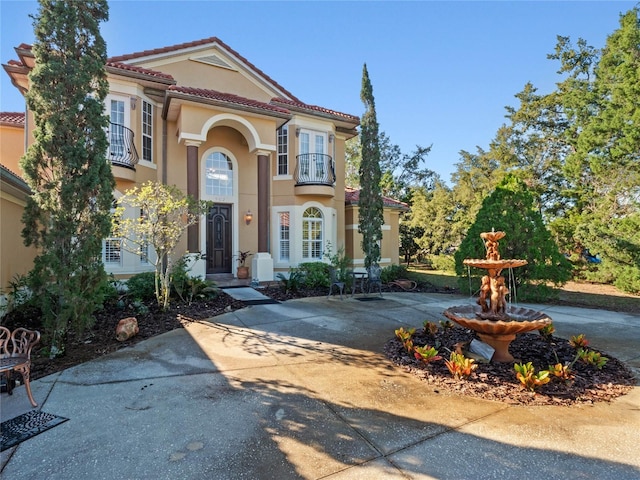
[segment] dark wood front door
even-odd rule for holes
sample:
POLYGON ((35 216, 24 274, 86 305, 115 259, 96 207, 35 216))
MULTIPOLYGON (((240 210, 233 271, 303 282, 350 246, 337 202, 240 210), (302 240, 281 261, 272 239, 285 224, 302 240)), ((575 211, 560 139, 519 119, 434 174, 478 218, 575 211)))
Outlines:
POLYGON ((231 273, 232 258, 231 247, 231 213, 232 209, 231 205, 223 204, 215 204, 209 211, 207 215, 206 268, 206 274, 225 273, 231 273))

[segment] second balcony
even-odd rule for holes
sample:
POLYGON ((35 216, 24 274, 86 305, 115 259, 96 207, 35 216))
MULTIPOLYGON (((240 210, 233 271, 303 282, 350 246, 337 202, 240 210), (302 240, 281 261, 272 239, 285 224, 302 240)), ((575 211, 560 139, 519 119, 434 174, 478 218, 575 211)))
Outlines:
POLYGON ((297 160, 294 177, 296 184, 296 194, 300 194, 330 196, 334 196, 335 176, 335 169, 333 160, 330 155, 314 153, 306 153, 296 156, 297 160))

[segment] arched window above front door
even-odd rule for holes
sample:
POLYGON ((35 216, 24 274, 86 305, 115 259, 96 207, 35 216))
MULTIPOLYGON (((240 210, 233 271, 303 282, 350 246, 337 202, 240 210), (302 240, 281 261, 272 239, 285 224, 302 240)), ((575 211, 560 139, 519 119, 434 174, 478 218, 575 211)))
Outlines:
POLYGON ((322 258, 323 244, 323 216, 321 210, 315 207, 310 207, 304 211, 303 218, 303 236, 302 255, 304 259, 311 260, 319 260, 322 258))
POLYGON ((212 196, 233 196, 233 169, 231 159, 223 153, 219 152, 213 152, 205 159, 205 184, 206 194, 212 196))

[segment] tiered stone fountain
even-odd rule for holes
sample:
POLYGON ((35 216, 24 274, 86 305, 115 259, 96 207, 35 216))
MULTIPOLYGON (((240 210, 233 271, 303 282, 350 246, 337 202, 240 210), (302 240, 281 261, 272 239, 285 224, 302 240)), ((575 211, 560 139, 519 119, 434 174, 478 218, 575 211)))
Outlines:
POLYGON ((527 264, 527 260, 507 259, 501 259, 498 250, 498 241, 505 236, 504 232, 481 232, 481 238, 485 241, 486 253, 486 259, 464 259, 463 264, 486 270, 488 275, 483 276, 479 297, 477 301, 478 306, 471 305, 451 307, 443 312, 445 316, 463 327, 476 331, 480 339, 495 350, 491 360, 498 362, 515 362, 514 358, 509 352, 509 345, 516 338, 516 334, 540 329, 551 323, 551 319, 543 313, 529 309, 510 306, 506 303, 508 288, 505 284, 505 280, 501 273, 503 269, 520 267, 527 264))

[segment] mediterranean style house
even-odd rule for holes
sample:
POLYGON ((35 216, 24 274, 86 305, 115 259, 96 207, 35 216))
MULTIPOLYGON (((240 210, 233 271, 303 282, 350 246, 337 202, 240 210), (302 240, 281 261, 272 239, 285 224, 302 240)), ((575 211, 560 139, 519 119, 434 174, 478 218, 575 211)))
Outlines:
MULTIPOLYGON (((189 228, 179 252, 202 253, 191 273, 202 277, 236 273, 238 252, 251 251, 250 277, 262 281, 272 280, 277 272, 285 272, 303 262, 321 261, 328 245, 335 252, 342 246, 357 266, 363 264, 358 227, 358 191, 345 187, 345 141, 357 135, 359 117, 318 106, 306 104, 217 37, 108 58, 106 69, 110 90, 104 109, 110 120, 108 156, 116 182, 115 199, 134 186, 151 180, 173 185, 197 199, 213 201, 213 206, 198 224, 189 228)), ((20 177, 19 158, 32 140, 33 118, 27 113, 3 113, 0 121, 2 178, 2 289, 13 275, 28 273, 34 252, 21 245, 19 217, 28 189, 20 177), (20 261, 14 253, 20 248, 20 261)), ((103 259, 107 271, 121 279, 152 268, 145 256, 125 251, 121 238, 109 238, 104 240, 103 259)), ((398 220, 406 205, 386 198, 381 265, 398 263, 398 220)), ((18 59, 2 65, 15 87, 24 94, 29 88, 28 74, 36 62, 30 45, 23 44, 15 48, 18 59)), ((135 217, 141 213, 132 211, 126 213, 135 217)))

